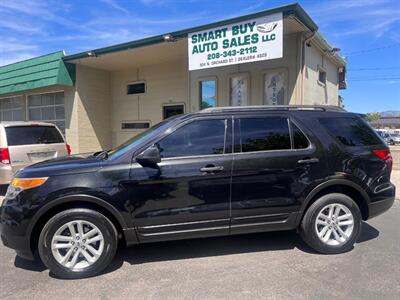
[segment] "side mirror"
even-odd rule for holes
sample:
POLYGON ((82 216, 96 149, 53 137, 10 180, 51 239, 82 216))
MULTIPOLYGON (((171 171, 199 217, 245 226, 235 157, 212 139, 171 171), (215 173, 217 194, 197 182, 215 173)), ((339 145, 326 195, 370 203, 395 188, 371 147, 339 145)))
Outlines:
POLYGON ((161 158, 159 150, 157 146, 153 145, 148 148, 141 153, 137 156, 136 157, 136 161, 141 165, 144 167, 157 168, 157 164, 161 162, 161 158))

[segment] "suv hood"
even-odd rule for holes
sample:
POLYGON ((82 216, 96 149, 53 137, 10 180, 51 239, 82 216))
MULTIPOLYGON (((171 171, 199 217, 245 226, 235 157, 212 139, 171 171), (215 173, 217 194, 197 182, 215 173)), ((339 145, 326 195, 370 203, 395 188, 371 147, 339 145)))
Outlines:
POLYGON ((16 177, 46 177, 58 175, 66 175, 78 173, 82 173, 95 172, 102 166, 103 160, 93 157, 93 153, 82 154, 74 155, 66 157, 57 158, 45 161, 34 164, 22 169, 14 176, 16 177))

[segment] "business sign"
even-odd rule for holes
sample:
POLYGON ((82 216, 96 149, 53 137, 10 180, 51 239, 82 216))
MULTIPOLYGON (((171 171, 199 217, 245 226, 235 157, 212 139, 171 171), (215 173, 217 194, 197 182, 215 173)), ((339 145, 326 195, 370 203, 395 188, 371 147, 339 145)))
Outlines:
POLYGON ((283 53, 283 31, 282 12, 258 18, 203 31, 189 34, 188 43, 189 70, 195 70, 228 65, 259 61, 273 59, 282 57, 283 53))

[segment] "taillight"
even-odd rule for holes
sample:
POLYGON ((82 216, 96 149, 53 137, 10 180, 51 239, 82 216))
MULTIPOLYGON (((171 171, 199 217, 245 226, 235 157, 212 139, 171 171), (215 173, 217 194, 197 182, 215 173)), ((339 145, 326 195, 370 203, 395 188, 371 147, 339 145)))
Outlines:
POLYGON ((10 164, 10 159, 9 152, 8 148, 0 148, 0 162, 4 164, 10 164))
POLYGON ((71 153, 71 146, 68 144, 66 144, 66 146, 68 154, 69 156, 71 153))
POLYGON ((392 169, 393 161, 391 154, 389 149, 380 149, 378 150, 374 150, 373 153, 377 156, 383 160, 387 163, 388 167, 390 170, 392 169))

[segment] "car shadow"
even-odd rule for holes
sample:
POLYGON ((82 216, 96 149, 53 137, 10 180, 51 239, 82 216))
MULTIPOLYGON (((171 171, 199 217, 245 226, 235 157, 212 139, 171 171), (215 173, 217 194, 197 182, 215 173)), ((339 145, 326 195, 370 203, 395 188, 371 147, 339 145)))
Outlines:
MULTIPOLYGON (((125 261, 132 265, 137 265, 154 262, 199 258, 258 252, 288 250, 296 248, 306 253, 314 255, 320 255, 306 244, 295 231, 281 231, 279 232, 271 232, 208 238, 183 240, 143 244, 139 244, 129 248, 121 247, 118 250, 115 258, 108 268, 98 276, 115 271, 121 267, 125 261)), ((39 260, 33 261, 25 260, 17 256, 15 260, 15 266, 26 270, 40 272, 44 271, 46 268, 39 260)), ((377 238, 380 232, 375 228, 367 223, 363 222, 361 234, 356 243, 362 243, 377 238)), ((55 275, 50 273, 50 276, 57 278, 55 275)))

